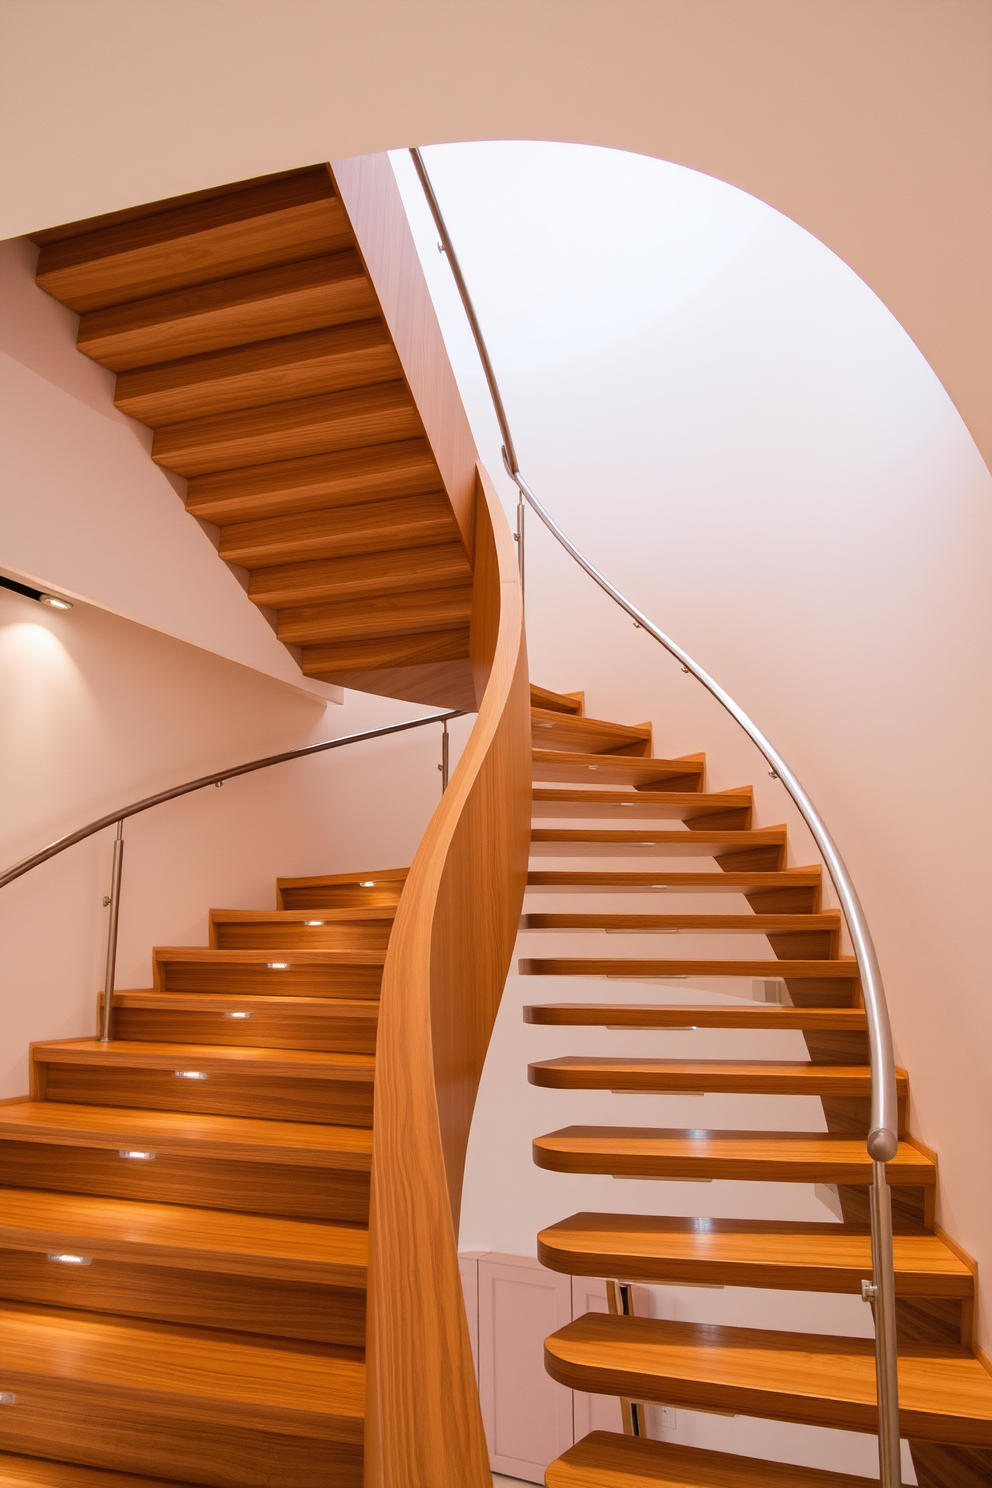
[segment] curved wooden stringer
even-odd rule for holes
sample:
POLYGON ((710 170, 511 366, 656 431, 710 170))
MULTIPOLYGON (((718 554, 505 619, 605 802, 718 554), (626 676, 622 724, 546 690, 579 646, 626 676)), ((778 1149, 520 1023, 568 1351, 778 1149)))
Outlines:
POLYGON ((370 1226, 366 1483, 369 1488, 428 1488, 440 1484, 479 1488, 491 1481, 457 1263, 456 1232, 469 1127, 482 1068, 514 944, 526 881, 530 826, 529 696, 520 588, 510 536, 490 484, 480 470, 472 663, 482 693, 479 716, 458 768, 418 850, 399 907, 383 974, 378 1048, 370 1226))

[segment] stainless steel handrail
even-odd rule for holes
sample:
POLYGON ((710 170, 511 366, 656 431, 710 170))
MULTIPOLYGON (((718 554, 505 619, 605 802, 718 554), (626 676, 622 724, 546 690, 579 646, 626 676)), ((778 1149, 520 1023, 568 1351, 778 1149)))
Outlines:
POLYGON ((465 714, 467 710, 447 710, 443 712, 326 741, 254 760, 200 777, 143 799, 98 818, 19 862, 0 875, 1 888, 74 845, 110 826, 117 826, 114 848, 111 894, 103 901, 110 909, 104 991, 101 1016, 100 1040, 107 1043, 111 1035, 123 853, 123 824, 126 819, 169 801, 212 785, 219 786, 227 780, 286 762, 360 742, 395 734, 437 723, 442 723, 442 789, 447 788, 449 751, 448 722, 465 714))
MULTIPOLYGON (((694 659, 638 609, 575 547, 535 495, 521 473, 505 409, 480 324, 438 200, 419 149, 410 152, 475 339, 502 436, 504 464, 519 493, 559 543, 598 586, 702 684, 743 729, 767 761, 772 776, 782 781, 809 829, 825 863, 847 921, 861 981, 867 1025, 871 1074, 871 1113, 867 1147, 874 1164, 871 1198, 873 1282, 863 1295, 875 1304, 876 1338, 876 1381, 879 1429, 879 1459, 882 1488, 897 1488, 901 1484, 894 1273, 890 1192, 884 1165, 897 1154, 899 1117, 892 1037, 880 968, 865 914, 848 870, 832 835, 793 771, 750 717, 694 659)), ((523 552, 523 530, 518 517, 521 561, 523 552)))

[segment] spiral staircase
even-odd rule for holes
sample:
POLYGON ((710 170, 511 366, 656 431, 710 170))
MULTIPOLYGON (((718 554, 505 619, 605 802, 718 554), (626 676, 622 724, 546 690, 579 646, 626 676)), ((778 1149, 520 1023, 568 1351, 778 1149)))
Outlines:
MULTIPOLYGON (((496 496, 475 450, 386 157, 314 166, 39 232, 38 285, 80 314, 78 349, 117 374, 115 404, 150 429, 150 458, 188 482, 185 501, 310 678, 478 713, 467 747, 411 866, 278 881, 271 911, 211 910, 204 946, 153 948, 151 987, 115 993, 112 1039, 53 1040, 32 1047, 30 1094, 0 1106, 0 1486, 60 1488, 483 1488, 490 1474, 455 1252, 462 1175, 476 1089, 519 926, 528 941, 521 969, 532 977, 616 979, 602 1001, 534 1001, 531 1024, 638 1029, 646 1040, 639 1058, 563 1056, 531 1064, 534 1084, 568 1090, 812 1095, 822 1102, 825 1129, 808 1132, 576 1127, 535 1134, 534 1161, 556 1173, 834 1185, 843 1220, 826 1224, 669 1218, 659 1182, 657 1213, 564 1215, 539 1236, 542 1263, 562 1273, 630 1281, 859 1294, 872 1273, 867 1204, 870 1071, 859 965, 843 949, 841 915, 821 904, 822 866, 792 866, 785 828, 755 824, 752 790, 707 791, 704 756, 656 757, 650 728, 587 718, 581 697, 529 686, 516 555, 496 496), (623 979, 706 978, 775 981, 781 1001, 623 1002, 623 979), (688 1026, 739 1033, 739 1059, 659 1059, 651 1035, 688 1026), (808 1059, 752 1061, 746 1050, 750 1030, 802 1033, 808 1059), (688 954, 657 956, 643 935, 688 934, 688 954), (714 953, 711 936, 756 937, 750 952, 714 953), (635 954, 598 944, 602 932, 638 936, 635 954), (583 956, 555 953, 557 936, 593 941, 583 956)), ((546 1368, 561 1384, 596 1394, 871 1433, 876 1429, 874 1350, 865 1338, 670 1322, 620 1313, 584 1316, 547 1339, 546 1368)), ((992 1481, 992 1374, 973 1342, 975 1266, 934 1223, 937 1159, 905 1129, 892 1162, 902 1430, 925 1488, 973 1488, 992 1481)), ((548 1467, 548 1488, 852 1488, 868 1480, 650 1440, 595 1432, 548 1467)))

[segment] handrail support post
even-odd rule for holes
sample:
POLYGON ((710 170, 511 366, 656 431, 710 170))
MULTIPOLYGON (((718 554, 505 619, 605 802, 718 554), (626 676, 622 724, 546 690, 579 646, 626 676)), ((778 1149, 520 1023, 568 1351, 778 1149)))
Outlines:
POLYGON ((449 782, 449 753, 450 739, 447 718, 442 723, 441 756, 441 762, 438 767, 442 777, 442 793, 447 790, 449 782))
POLYGON ((117 832, 114 847, 108 930, 104 992, 99 1040, 105 1043, 111 1041, 120 898, 123 854, 123 818, 117 821, 117 832))
POLYGON ((871 1234, 874 1295, 876 1377, 878 1420, 878 1450, 881 1488, 899 1488, 902 1482, 899 1418, 896 1309, 894 1275, 891 1192, 887 1180, 885 1163, 875 1160, 873 1164, 873 1175, 871 1191, 871 1234))

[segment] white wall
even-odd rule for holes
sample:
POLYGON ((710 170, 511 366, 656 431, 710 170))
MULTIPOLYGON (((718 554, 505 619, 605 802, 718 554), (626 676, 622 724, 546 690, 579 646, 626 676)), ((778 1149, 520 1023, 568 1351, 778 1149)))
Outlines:
POLYGON ((38 248, 26 238, 0 242, 0 405, 3 409, 3 460, 0 469, 0 565, 8 575, 88 601, 250 667, 322 699, 341 700, 341 690, 306 677, 247 594, 235 570, 218 559, 215 540, 220 531, 187 515, 183 506, 187 481, 151 463, 152 431, 113 407, 115 376, 74 349, 79 317, 33 283, 38 248))
MULTIPOLYGON (((112 809, 203 774, 257 757, 435 711, 349 691, 343 708, 328 707, 245 667, 83 603, 62 614, 0 589, 0 695, 4 700, 0 747, 0 778, 4 783, 0 861, 4 868, 112 809)), ((126 822, 117 987, 149 987, 153 945, 206 945, 210 907, 273 908, 276 877, 408 865, 439 795, 439 727, 410 734, 361 743, 206 789, 126 822)), ((94 1028, 96 990, 102 986, 112 839, 109 829, 44 864, 2 890, 0 932, 4 993, 0 1010, 0 1097, 23 1094, 27 1087, 27 1044, 33 1039, 90 1035, 94 1028)), ((469 720, 453 724, 458 745, 469 720)))
MULTIPOLYGON (((725 685, 790 759, 834 832, 856 880, 878 944, 899 1054, 911 1077, 911 1129, 940 1153, 940 1223, 990 1271, 992 1195, 984 1176, 992 1130, 992 1032, 986 961, 985 842, 992 819, 988 768, 992 480, 962 422, 920 353, 871 291, 825 247, 786 219, 721 185, 648 160, 618 164, 574 147, 452 146, 425 152, 488 332, 523 467, 536 491, 592 560, 725 685), (591 198, 612 233, 581 226, 591 198)), ((530 1166, 529 1137, 574 1121, 708 1125, 807 1124, 796 1102, 557 1095, 526 1087, 526 1061, 554 1053, 626 1049, 625 1034, 523 1028, 520 1003, 602 993, 603 986, 511 979, 487 1068, 469 1158, 461 1244, 532 1255, 538 1227, 578 1208, 652 1208, 652 1186, 541 1174, 530 1166)), ((586 689, 589 713, 631 722, 652 718, 659 754, 706 750, 712 788, 755 783, 758 825, 788 821, 792 864, 816 857, 782 790, 721 710, 569 562, 531 515, 528 519, 527 619, 533 679, 560 690, 586 689)), ((498 469, 498 437, 433 231, 409 188, 423 252, 485 461, 498 469)), ((808 1190, 760 1194, 749 1185, 667 1186, 664 1207, 678 1213, 826 1215, 808 1190)), ((658 1054, 719 1054, 724 1034, 654 1035, 658 1054)), ((860 1301, 837 1307, 838 1327, 856 1332, 860 1301)), ((545 899, 543 908, 596 907, 596 900, 545 899)), ((984 1289, 981 1337, 989 1347, 991 1294, 984 1289)), ((755 1293, 749 1305, 780 1321, 785 1314, 755 1293)), ((780 1058, 801 1057, 785 1033, 774 1040, 780 1058)), ((692 1315, 711 1316, 712 1295, 699 1294, 692 1315)), ((522 936, 524 954, 545 941, 522 936)))

